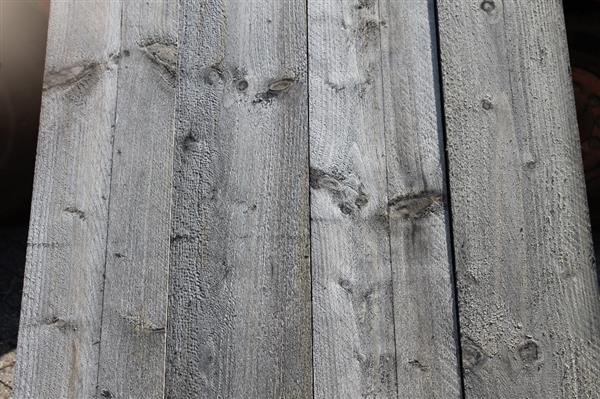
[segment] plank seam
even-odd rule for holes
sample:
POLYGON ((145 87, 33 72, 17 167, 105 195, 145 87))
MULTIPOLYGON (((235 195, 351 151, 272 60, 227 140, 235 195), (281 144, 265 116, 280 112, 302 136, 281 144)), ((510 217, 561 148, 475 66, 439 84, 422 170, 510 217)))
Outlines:
POLYGON ((458 298, 457 276, 455 254, 454 250, 455 246, 453 230, 453 222, 450 180, 449 177, 449 163, 446 144, 447 140, 446 117, 444 103, 444 90, 443 77, 441 72, 442 66, 440 34, 438 8, 438 0, 433 0, 433 14, 435 30, 435 42, 433 46, 435 50, 437 59, 437 69, 435 74, 437 78, 439 109, 439 113, 441 122, 442 138, 442 150, 439 155, 444 158, 442 159, 443 171, 443 182, 446 192, 446 212, 448 219, 448 249, 449 255, 451 283, 453 291, 454 331, 456 348, 457 370, 460 386, 460 397, 465 398, 464 372, 463 368, 460 324, 458 298))
MULTIPOLYGON (((308 235, 309 255, 310 289, 311 307, 311 356, 312 398, 315 398, 315 366, 314 361, 315 357, 314 350, 314 306, 313 281, 312 229, 312 207, 311 188, 308 183, 308 235)), ((310 55, 309 46, 309 9, 308 0, 305 0, 305 14, 306 22, 305 26, 306 56, 306 86, 307 132, 307 155, 308 177, 308 182, 310 183, 311 175, 310 160, 311 156, 310 139, 311 126, 310 121, 310 63, 309 59, 310 55)))
MULTIPOLYGON (((121 68, 119 64, 117 64, 117 69, 115 103, 114 107, 113 122, 111 126, 112 131, 111 140, 111 156, 109 186, 107 206, 107 217, 105 243, 105 248, 104 265, 102 277, 102 295, 100 315, 100 325, 98 339, 98 361, 96 375, 95 396, 98 396, 100 366, 102 339, 102 334, 104 314, 105 291, 106 283, 106 275, 109 244, 108 243, 111 219, 110 214, 112 195, 113 165, 114 167, 114 134, 116 131, 118 109, 119 87, 120 70, 121 68)), ((124 15, 124 5, 122 1, 121 4, 119 38, 119 49, 118 56, 120 57, 122 50, 122 43, 124 15)))
POLYGON ((176 72, 176 90, 173 109, 173 119, 171 141, 171 183, 169 211, 169 249, 167 255, 167 298, 165 316, 165 330, 164 349, 165 355, 163 358, 163 376, 164 380, 162 394, 162 399, 167 397, 168 357, 168 333, 170 329, 169 305, 171 296, 171 279, 172 273, 171 262, 172 246, 171 237, 173 226, 174 191, 175 157, 175 150, 177 130, 177 119, 181 96, 181 88, 180 81, 181 73, 180 68, 182 55, 179 47, 181 42, 181 19, 183 6, 179 0, 177 3, 177 30, 176 45, 177 49, 176 72))
MULTIPOLYGON (((395 376, 396 396, 400 398, 398 379, 398 365, 396 323, 394 276, 394 270, 392 258, 392 254, 391 233, 392 227, 390 219, 390 203, 389 199, 390 195, 390 188, 388 166, 388 162, 387 139, 384 138, 383 142, 386 166, 385 171, 386 187, 385 198, 388 228, 387 229, 389 262, 390 272, 391 298, 392 320, 394 344, 394 362, 395 376)), ((378 24, 379 43, 381 96, 382 106, 382 125, 384 133, 387 132, 385 99, 384 76, 384 70, 383 65, 384 61, 383 54, 382 39, 381 24, 378 24)), ((377 0, 377 16, 379 21, 382 21, 381 14, 381 1, 377 0)))

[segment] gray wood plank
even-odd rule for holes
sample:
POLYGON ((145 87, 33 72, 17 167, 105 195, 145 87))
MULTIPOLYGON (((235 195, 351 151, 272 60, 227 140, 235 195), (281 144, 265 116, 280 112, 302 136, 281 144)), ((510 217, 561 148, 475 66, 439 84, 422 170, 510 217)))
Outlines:
POLYGON ((520 0, 490 1, 469 1, 439 0, 439 20, 455 245, 466 398, 552 398, 596 397, 600 389, 599 371, 600 345, 600 302, 592 250, 561 3, 557 0, 539 2, 520 0))
POLYGON ((366 397, 397 398, 396 358, 394 337, 393 290, 391 271, 386 176, 385 148, 378 6, 376 2, 312 0, 308 4, 310 132, 311 240, 313 283, 314 385, 316 398, 357 398, 366 397))
POLYGON ((414 398, 461 398, 460 368, 457 359, 457 337, 455 329, 455 309, 450 250, 451 246, 444 174, 442 113, 440 101, 435 12, 434 0, 416 0, 410 1, 380 0, 381 12, 382 55, 386 141, 386 154, 389 207, 391 256, 394 293, 395 327, 399 397, 414 398))
POLYGON ((14 398, 74 398, 93 397, 96 384, 100 322, 109 194, 112 126, 115 116, 117 78, 116 55, 119 51, 121 2, 117 1, 104 2, 54 1, 51 8, 45 78, 24 288, 17 360, 14 398))
POLYGON ((176 1, 155 0, 150 2, 132 1, 123 3, 120 69, 118 80, 118 97, 114 140, 107 252, 97 395, 101 398, 164 398, 165 353, 170 243, 170 213, 173 154, 175 101, 177 90, 177 47, 178 5, 176 1))
POLYGON ((398 397, 425 398, 460 397, 460 383, 456 354, 447 213, 444 204, 437 70, 432 2, 362 1, 333 2, 321 0, 309 2, 310 138, 315 394, 318 398, 398 397))
POLYGON ((171 249, 171 271, 168 333, 167 394, 170 398, 204 397, 209 398, 308 398, 312 397, 310 271, 309 254, 308 157, 306 27, 306 5, 304 1, 238 0, 210 1, 183 0, 180 4, 180 74, 175 151, 171 249))

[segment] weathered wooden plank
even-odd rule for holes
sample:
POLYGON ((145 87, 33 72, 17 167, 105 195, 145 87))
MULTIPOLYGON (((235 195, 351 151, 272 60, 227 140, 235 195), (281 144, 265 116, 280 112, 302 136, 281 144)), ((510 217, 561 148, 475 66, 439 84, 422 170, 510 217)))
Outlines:
POLYGON ((18 349, 18 361, 15 380, 14 398, 74 398, 93 397, 96 387, 98 348, 106 240, 111 152, 111 138, 115 115, 117 79, 116 57, 120 41, 120 1, 104 2, 57 1, 52 3, 50 20, 46 69, 37 158, 18 349))
POLYGON ((176 1, 156 0, 151 2, 133 1, 123 3, 121 52, 113 156, 106 266, 99 364, 98 397, 131 398, 164 398, 165 351, 170 243, 170 217, 175 101, 177 90, 177 35, 178 17, 176 1))
POLYGON ((455 329, 455 309, 451 259, 451 242, 444 171, 445 167, 436 34, 435 5, 433 0, 398 1, 394 0, 380 0, 382 55, 386 141, 387 180, 389 203, 391 260, 394 292, 395 330, 399 397, 416 398, 461 398, 460 368, 457 359, 457 335, 455 329))
POLYGON ((306 27, 305 1, 237 0, 208 1, 184 0, 180 4, 180 74, 175 151, 171 251, 171 274, 168 333, 167 394, 170 398, 208 397, 243 398, 308 398, 312 395, 310 280, 309 249, 308 158, 306 27))
POLYGON ((599 371, 600 345, 600 302, 592 251, 561 4, 559 0, 542 1, 506 0, 465 1, 439 0, 439 17, 450 176, 466 397, 479 398, 505 397, 550 398, 596 397, 600 389, 599 371))
POLYGON ((386 176, 385 147, 378 5, 373 1, 367 2, 315 0, 308 2, 310 142, 311 236, 313 288, 314 393, 316 398, 397 397, 396 357, 394 337, 393 288, 391 272, 386 176))
POLYGON ((454 333, 452 282, 448 246, 447 213, 444 206, 438 88, 434 38, 433 3, 425 0, 407 3, 392 1, 333 2, 322 0, 309 2, 311 196, 314 333, 315 395, 320 398, 375 397, 460 397, 460 387, 454 333))

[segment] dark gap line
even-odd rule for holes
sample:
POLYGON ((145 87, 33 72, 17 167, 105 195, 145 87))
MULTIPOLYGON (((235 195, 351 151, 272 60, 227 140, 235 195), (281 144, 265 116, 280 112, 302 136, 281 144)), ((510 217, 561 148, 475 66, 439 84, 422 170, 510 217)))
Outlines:
MULTIPOLYGON (((390 208, 389 201, 390 193, 388 156, 387 141, 387 128, 385 98, 384 77, 382 37, 382 32, 381 23, 378 24, 379 40, 380 76, 382 111, 383 136, 385 160, 386 194, 387 232, 390 275, 391 299, 393 335, 394 361, 395 376, 396 396, 400 398, 398 378, 397 334, 396 329, 395 294, 394 279, 394 269, 392 252, 391 235, 392 226, 390 218, 390 208)), ((379 22, 382 22, 381 13, 381 1, 377 0, 377 10, 379 22)))
POLYGON ((454 323, 454 330, 456 347, 457 363, 457 371, 460 382, 460 392, 461 398, 465 398, 464 370, 462 364, 462 349, 460 323, 459 303, 457 281, 457 276, 455 250, 455 241, 453 231, 453 221, 450 178, 450 168, 446 145, 447 141, 447 132, 444 97, 444 86, 442 72, 442 63, 440 33, 438 0, 433 0, 432 15, 434 30, 432 37, 435 41, 432 45, 434 54, 437 58, 437 66, 434 65, 434 75, 436 79, 439 90, 436 92, 437 96, 437 103, 439 107, 439 115, 441 126, 441 147, 440 155, 443 168, 443 173, 446 202, 448 248, 448 252, 450 263, 450 274, 453 291, 454 323))
MULTIPOLYGON (((108 258, 110 223, 111 220, 110 215, 112 194, 114 159, 114 148, 115 134, 117 130, 117 124, 119 97, 119 84, 121 67, 120 62, 117 66, 117 70, 115 100, 115 106, 111 128, 112 132, 111 139, 111 155, 109 181, 109 188, 107 206, 107 219, 105 241, 105 251, 102 287, 102 295, 100 315, 100 324, 98 340, 98 350, 96 380, 96 388, 95 386, 96 397, 99 393, 99 380, 102 340, 102 335, 104 316, 105 289, 106 285, 106 277, 108 258)), ((121 55, 123 44, 124 18, 125 0, 121 1, 119 48, 119 56, 121 55)))
POLYGON ((311 324, 310 328, 311 332, 311 360, 312 390, 312 398, 315 398, 315 363, 314 340, 314 304, 313 281, 312 226, 312 203, 310 183, 310 166, 311 162, 310 139, 311 126, 310 121, 310 72, 309 19, 309 9, 308 0, 305 0, 305 16, 306 20, 305 29, 306 53, 306 80, 307 132, 308 136, 307 141, 307 153, 308 181, 305 182, 308 188, 308 240, 310 287, 311 324))

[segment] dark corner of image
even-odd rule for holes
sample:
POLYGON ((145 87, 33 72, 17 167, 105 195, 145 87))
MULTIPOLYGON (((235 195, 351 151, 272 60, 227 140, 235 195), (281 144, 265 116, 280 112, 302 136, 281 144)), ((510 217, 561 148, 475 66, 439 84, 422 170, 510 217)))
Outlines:
POLYGON ((600 0, 563 0, 566 26, 577 113, 584 168, 596 258, 600 255, 600 0))

